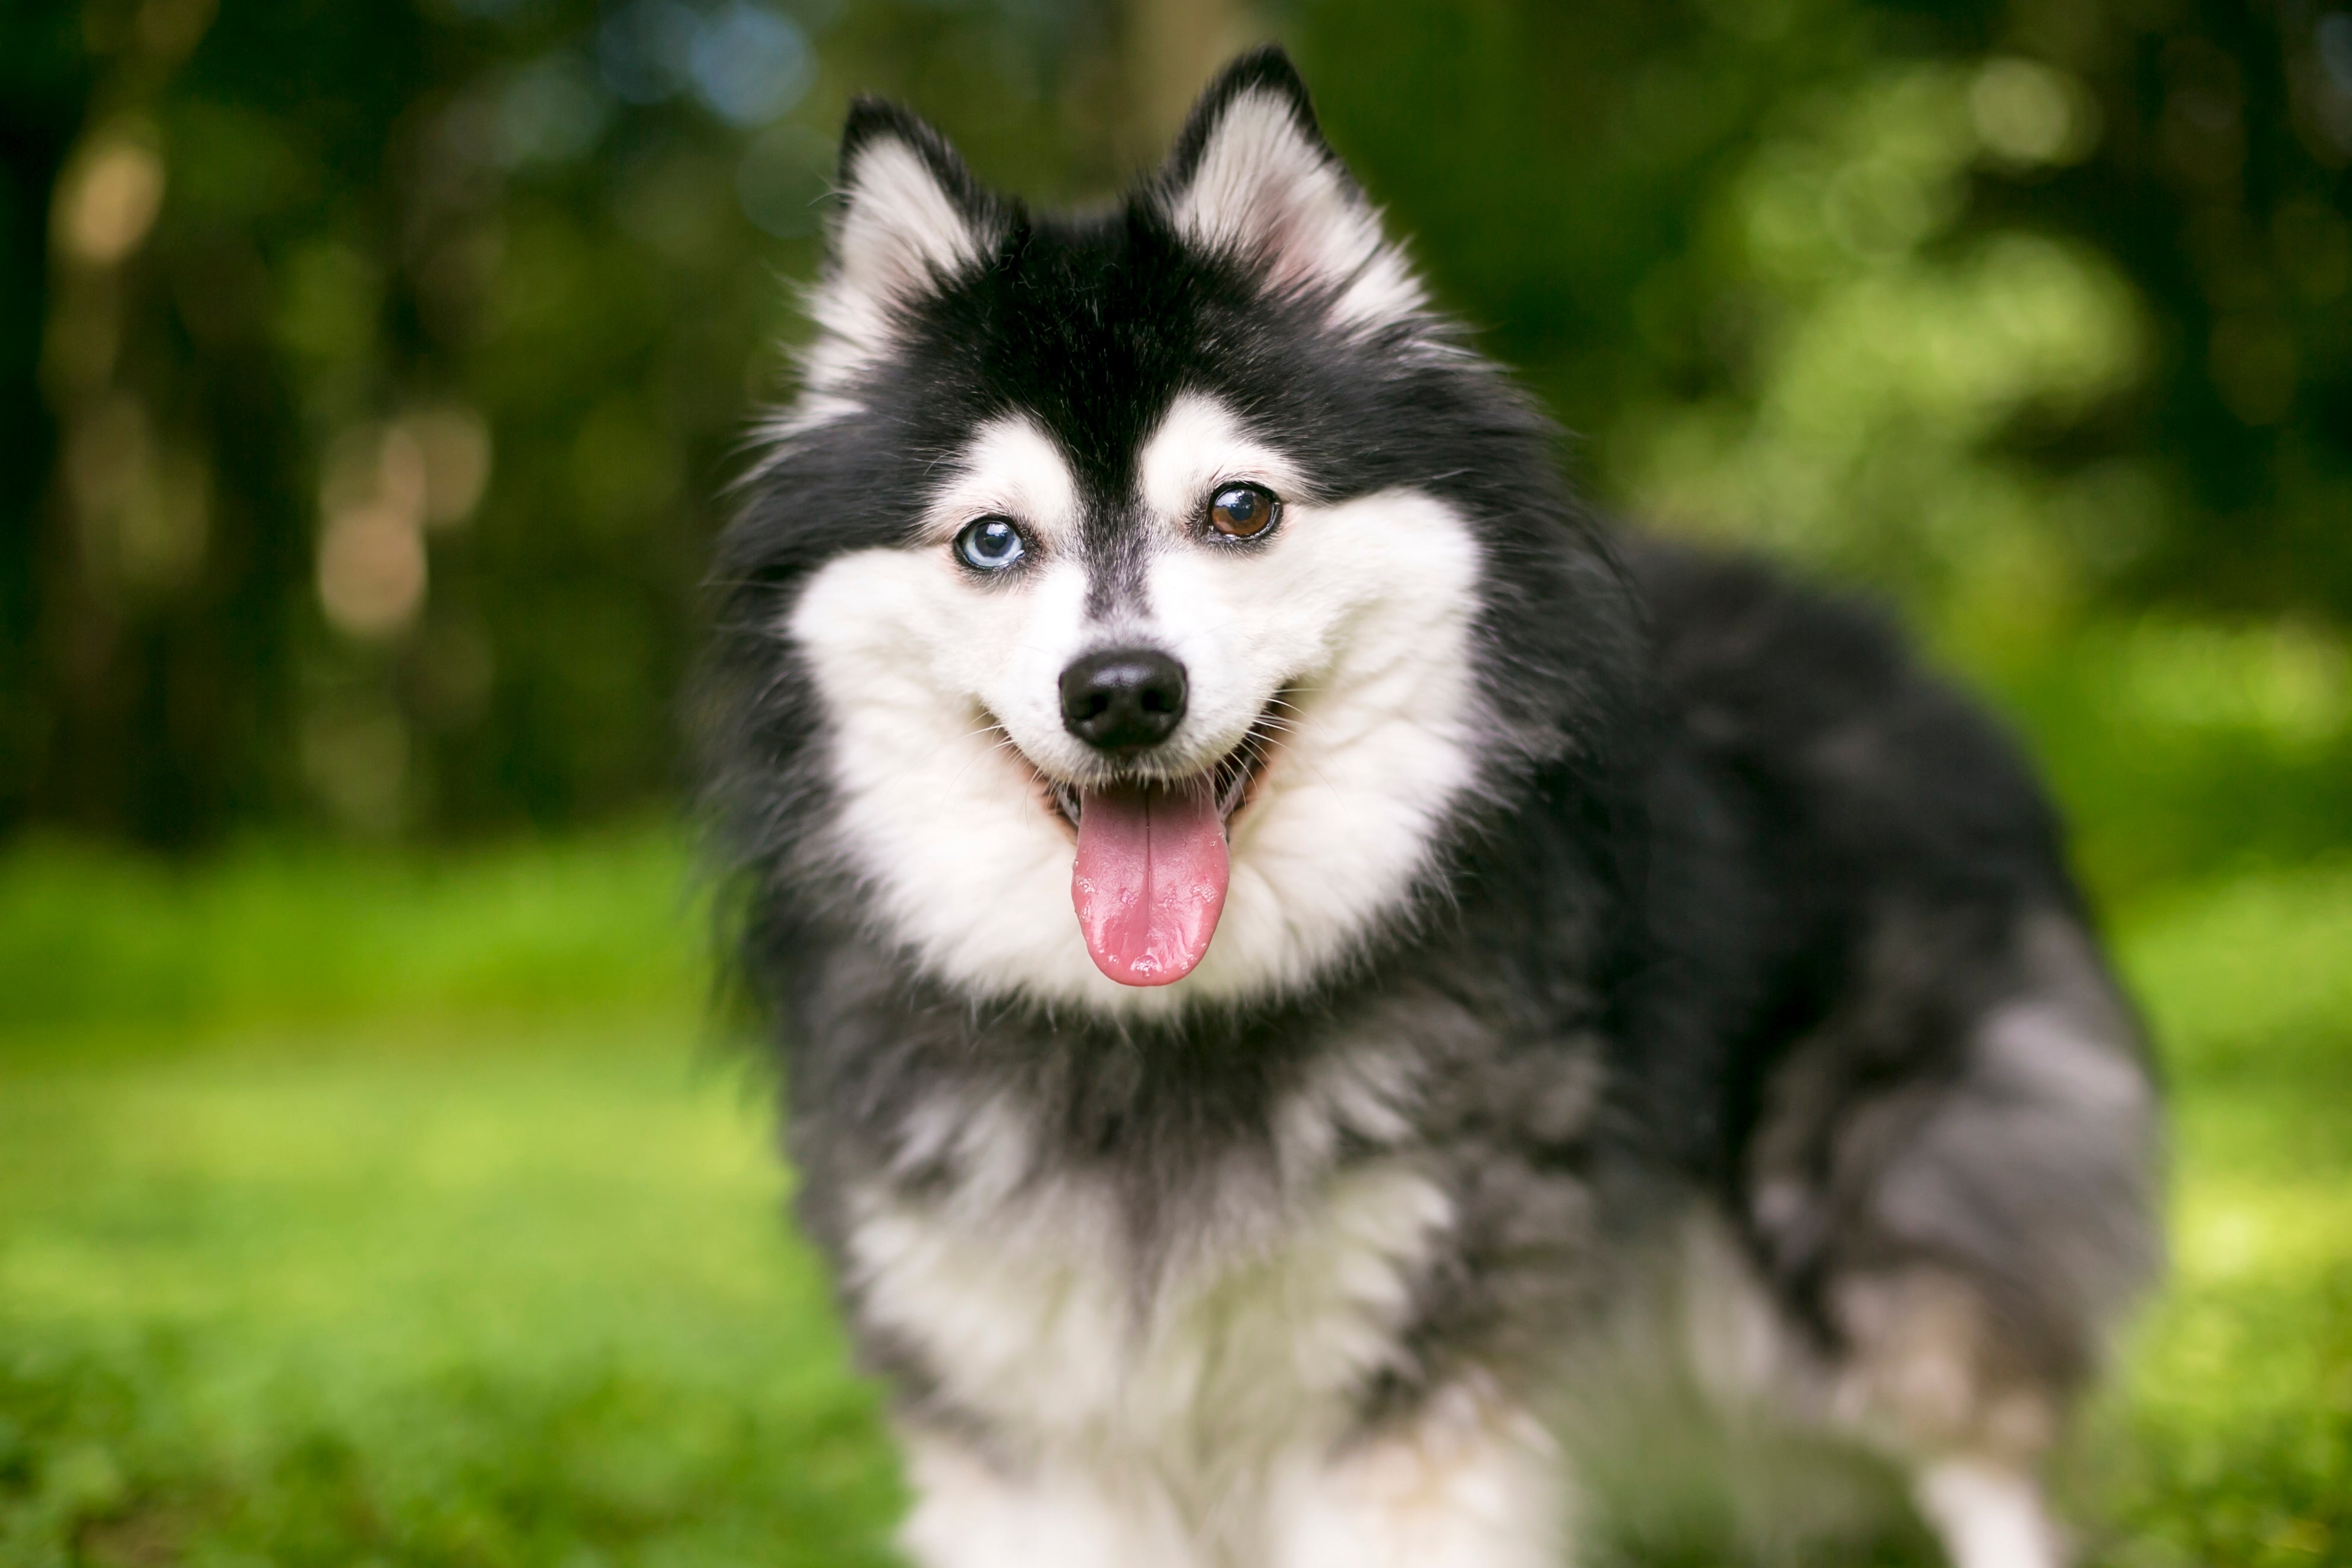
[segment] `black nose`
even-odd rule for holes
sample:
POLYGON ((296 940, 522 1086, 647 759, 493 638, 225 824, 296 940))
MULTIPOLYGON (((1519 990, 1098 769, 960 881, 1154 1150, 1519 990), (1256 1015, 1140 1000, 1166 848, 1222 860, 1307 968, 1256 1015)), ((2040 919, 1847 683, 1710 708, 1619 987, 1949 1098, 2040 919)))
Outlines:
POLYGON ((1132 751, 1156 744, 1171 733, 1185 714, 1188 683, 1183 667, 1167 655, 1149 649, 1127 648, 1093 653, 1072 663, 1061 674, 1059 686, 1065 726, 1072 734, 1104 751, 1132 751))

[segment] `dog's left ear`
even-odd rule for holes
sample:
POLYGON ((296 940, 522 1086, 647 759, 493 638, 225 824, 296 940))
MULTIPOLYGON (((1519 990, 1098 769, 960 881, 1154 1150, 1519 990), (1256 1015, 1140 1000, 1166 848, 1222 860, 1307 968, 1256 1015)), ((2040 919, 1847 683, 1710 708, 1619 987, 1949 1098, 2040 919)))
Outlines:
POLYGON ((1270 44, 1234 59, 1202 93, 1157 182, 1158 201, 1180 236, 1205 251, 1238 258, 1261 273, 1272 289, 1327 300, 1327 313, 1336 321, 1370 324, 1408 317, 1423 308, 1425 295, 1401 252, 1385 237, 1376 211, 1321 135, 1306 86, 1283 49, 1270 44))
POLYGON ((802 356, 804 388, 822 391, 845 379, 862 360, 887 351, 908 311, 981 268, 1003 236, 1006 209, 984 191, 947 141, 917 116, 887 101, 862 96, 853 101, 842 138, 837 214, 829 226, 827 265, 809 304, 822 332, 802 356))

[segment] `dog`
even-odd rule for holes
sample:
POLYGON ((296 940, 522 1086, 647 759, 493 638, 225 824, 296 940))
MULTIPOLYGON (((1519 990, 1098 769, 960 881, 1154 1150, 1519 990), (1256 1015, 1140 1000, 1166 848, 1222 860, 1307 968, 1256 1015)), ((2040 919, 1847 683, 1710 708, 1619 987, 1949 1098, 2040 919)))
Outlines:
POLYGON ((766 421, 716 555, 707 773, 715 822, 741 888, 740 968, 774 1019, 802 1224, 829 1257, 861 1362, 887 1382, 914 1497, 901 1544, 926 1568, 1535 1568, 1591 1556, 1606 1510, 1596 1478, 1625 1457, 1613 1368, 1655 1362, 1715 1413, 1875 1457, 1961 1568, 2047 1568, 2066 1553, 2042 1472, 2124 1310, 2159 1266, 2160 1106, 2139 1028, 2103 959, 2050 806, 1998 728, 1916 664, 1875 614, 1742 560, 1675 550, 1610 529, 1563 486, 1552 426, 1445 318, 1328 144, 1295 68, 1271 47, 1238 58, 1207 89, 1163 167, 1113 206, 1049 215, 984 189, 936 132, 888 102, 855 103, 796 399, 766 421))

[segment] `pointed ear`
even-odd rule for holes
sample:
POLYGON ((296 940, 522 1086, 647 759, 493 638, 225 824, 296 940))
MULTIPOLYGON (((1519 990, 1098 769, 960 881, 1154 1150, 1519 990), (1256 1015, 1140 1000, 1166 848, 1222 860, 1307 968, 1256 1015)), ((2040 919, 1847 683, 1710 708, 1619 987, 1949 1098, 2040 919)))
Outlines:
POLYGON ((1204 90, 1156 184, 1160 205, 1180 236, 1204 251, 1237 258, 1262 271, 1270 288, 1286 292, 1327 295, 1331 319, 1371 324, 1404 319, 1423 310, 1427 297, 1398 248, 1387 240, 1372 205, 1321 136, 1306 86, 1284 50, 1271 44, 1238 58, 1204 90))
POLYGON ((852 339, 878 342, 895 314, 982 263, 1003 234, 1003 215, 944 138, 911 112, 881 100, 861 97, 853 101, 843 134, 837 185, 842 207, 832 229, 829 267, 817 296, 818 315, 824 325, 852 339))

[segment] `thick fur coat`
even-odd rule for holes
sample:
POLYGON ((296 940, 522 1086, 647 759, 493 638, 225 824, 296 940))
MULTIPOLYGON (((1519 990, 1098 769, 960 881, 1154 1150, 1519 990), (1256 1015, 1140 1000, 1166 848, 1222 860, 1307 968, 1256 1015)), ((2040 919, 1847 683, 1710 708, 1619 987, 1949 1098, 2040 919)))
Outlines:
POLYGON ((1212 85, 1161 173, 1116 205, 1067 216, 986 193, 936 133, 899 109, 862 100, 845 132, 839 214, 798 400, 772 419, 715 571, 722 607, 709 696, 711 797, 746 898, 741 962, 772 1013, 804 1225, 832 1258, 857 1347, 891 1384, 918 1499, 903 1541, 926 1568, 1533 1567, 1572 1560, 1590 1515, 1576 1478, 1600 1368, 1639 1324, 1715 1399, 1871 1449, 1908 1470, 1920 1508, 1965 1568, 2053 1563, 2063 1551, 2035 1477, 2118 1311, 2155 1266, 2156 1101, 2135 1026, 2103 966, 2048 808, 2011 745, 1864 609, 1786 587, 1766 570, 1614 538, 1562 488, 1547 422, 1440 316, 1320 134, 1288 61, 1261 51, 1212 85), (1074 912, 1073 847, 1124 799, 1138 812, 1213 787, 1223 816, 1215 934, 1174 983, 1119 975, 1074 912), (1068 679, 1107 649, 1179 670, 1148 743, 1090 742, 1068 679))

